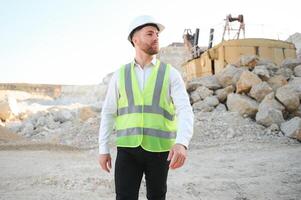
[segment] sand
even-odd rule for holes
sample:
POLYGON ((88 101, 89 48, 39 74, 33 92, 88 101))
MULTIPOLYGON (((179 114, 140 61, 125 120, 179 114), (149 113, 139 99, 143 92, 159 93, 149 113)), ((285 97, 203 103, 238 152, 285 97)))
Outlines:
MULTIPOLYGON (((219 145, 204 145, 198 148, 189 149, 188 160, 183 168, 169 171, 167 200, 218 200, 245 200, 250 199, 295 200, 301 199, 301 144, 282 144, 270 142, 238 142, 219 145)), ((74 200, 87 199, 114 200, 114 185, 113 172, 109 173, 100 170, 97 159, 97 149, 87 151, 44 147, 41 144, 39 148, 28 145, 18 149, 10 148, 0 150, 0 199, 11 200, 70 199, 74 200)), ((139 199, 146 200, 145 182, 142 181, 139 199)), ((114 149, 112 155, 114 160, 117 155, 114 149)))

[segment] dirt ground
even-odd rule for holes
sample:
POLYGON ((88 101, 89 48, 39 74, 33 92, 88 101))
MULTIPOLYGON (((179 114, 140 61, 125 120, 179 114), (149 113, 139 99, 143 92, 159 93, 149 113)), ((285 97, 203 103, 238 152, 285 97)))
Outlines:
MULTIPOLYGON (((246 142, 245 141, 218 145, 205 146, 190 149, 187 163, 183 168, 169 171, 167 199, 172 200, 250 200, 254 199, 277 200, 301 200, 301 144, 282 144, 270 142, 246 142)), ((71 150, 55 147, 51 148, 47 147, 32 148, 24 146, 18 149, 6 146, 0 150, 0 200, 32 200, 65 199, 80 200, 85 199, 114 200, 114 186, 113 171, 109 174, 100 170, 97 160, 97 149, 86 151, 71 150)), ((143 181, 141 186, 140 199, 145 200, 145 182, 143 181)), ((113 151, 112 155, 114 160, 117 152, 113 151)))

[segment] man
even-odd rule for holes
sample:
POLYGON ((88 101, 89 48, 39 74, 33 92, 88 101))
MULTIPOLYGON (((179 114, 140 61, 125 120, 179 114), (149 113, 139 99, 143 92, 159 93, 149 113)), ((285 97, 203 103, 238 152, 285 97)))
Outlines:
POLYGON ((143 175, 145 175, 147 194, 148 200, 164 200, 166 195, 167 187, 167 177, 169 168, 174 169, 182 167, 186 159, 186 151, 193 132, 193 113, 185 87, 184 83, 180 75, 176 69, 157 60, 155 56, 159 51, 159 34, 165 27, 150 16, 139 16, 131 23, 128 35, 128 39, 132 44, 136 52, 134 60, 130 63, 123 66, 113 74, 103 106, 102 111, 102 119, 99 134, 99 162, 102 169, 110 173, 111 165, 111 158, 108 145, 109 136, 113 131, 114 124, 117 135, 116 141, 117 149, 117 156, 115 164, 115 178, 116 200, 137 200, 140 186, 143 175))

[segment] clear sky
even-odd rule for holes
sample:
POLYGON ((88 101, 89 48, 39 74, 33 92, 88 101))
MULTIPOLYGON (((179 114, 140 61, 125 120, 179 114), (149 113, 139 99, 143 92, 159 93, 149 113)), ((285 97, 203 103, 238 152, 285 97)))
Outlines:
POLYGON ((219 43, 226 15, 231 14, 235 17, 239 14, 243 14, 245 19, 247 37, 262 37, 286 40, 288 36, 296 32, 301 32, 301 13, 297 1, 293 0, 279 1, 249 0, 226 0, 219 1, 209 0, 205 1, 195 0, 93 0, 0 0, 0 82, 16 82, 62 84, 98 84, 106 74, 116 70, 119 66, 133 60, 134 50, 127 40, 127 31, 130 21, 135 17, 142 14, 150 14, 158 19, 167 27, 160 36, 160 47, 166 46, 173 42, 182 42, 182 35, 185 28, 200 28, 199 46, 207 46, 210 28, 216 28, 215 41, 219 43))

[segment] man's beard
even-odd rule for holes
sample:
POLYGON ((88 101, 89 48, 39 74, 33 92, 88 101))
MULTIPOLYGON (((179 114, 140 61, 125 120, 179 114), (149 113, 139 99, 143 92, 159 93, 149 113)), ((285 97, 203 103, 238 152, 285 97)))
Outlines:
POLYGON ((158 53, 159 51, 159 50, 158 46, 154 47, 154 45, 149 46, 148 44, 144 50, 144 52, 148 54, 149 55, 154 55, 158 53))

